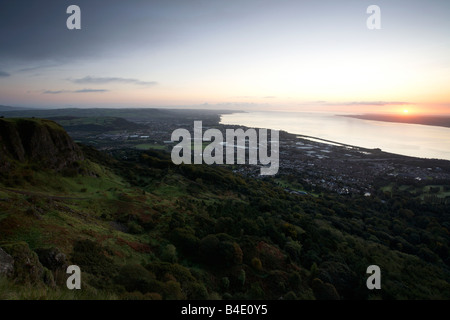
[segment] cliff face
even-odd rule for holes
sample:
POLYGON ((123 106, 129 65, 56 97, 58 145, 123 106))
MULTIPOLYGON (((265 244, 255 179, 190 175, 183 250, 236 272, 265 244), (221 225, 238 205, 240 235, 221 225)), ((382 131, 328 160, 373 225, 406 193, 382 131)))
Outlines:
POLYGON ((58 171, 67 168, 72 167, 75 162, 84 160, 83 152, 80 149, 68 135, 62 127, 53 121, 40 119, 0 119, 0 168, 6 170, 12 165, 14 161, 34 163, 45 168, 53 169, 58 171))

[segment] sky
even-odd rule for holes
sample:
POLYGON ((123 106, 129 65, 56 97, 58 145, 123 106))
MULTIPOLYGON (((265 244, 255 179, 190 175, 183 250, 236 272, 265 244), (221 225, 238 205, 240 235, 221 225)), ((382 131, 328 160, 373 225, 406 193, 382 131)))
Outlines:
POLYGON ((386 0, 307 0, 175 0, 147 1, 54 0, 48 1, 0 0, 0 105, 24 107, 173 107, 194 106, 206 108, 253 110, 324 111, 358 113, 394 112, 450 114, 450 1, 386 0), (81 29, 68 30, 66 22, 71 15, 65 12, 70 5, 78 5, 81 10, 81 29), (381 29, 369 29, 366 23, 371 14, 366 11, 371 4, 380 7, 381 29))

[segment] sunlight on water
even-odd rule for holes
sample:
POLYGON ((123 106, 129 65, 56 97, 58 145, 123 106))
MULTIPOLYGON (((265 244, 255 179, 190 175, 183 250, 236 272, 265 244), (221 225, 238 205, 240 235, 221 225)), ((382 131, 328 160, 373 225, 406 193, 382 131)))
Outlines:
POLYGON ((379 148, 387 152, 423 158, 434 158, 450 160, 450 128, 413 124, 373 121, 350 118, 328 114, 293 112, 248 112, 222 115, 221 123, 254 127, 284 130, 291 133, 307 135, 346 144, 368 148, 379 148))

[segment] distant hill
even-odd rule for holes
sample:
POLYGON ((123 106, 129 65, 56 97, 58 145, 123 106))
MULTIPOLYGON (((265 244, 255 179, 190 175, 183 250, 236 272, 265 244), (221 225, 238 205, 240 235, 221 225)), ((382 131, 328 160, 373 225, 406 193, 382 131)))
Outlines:
POLYGON ((403 123, 417 124, 446 127, 450 127, 450 116, 443 116, 421 115, 401 115, 379 114, 365 114, 361 115, 345 115, 345 117, 349 117, 366 120, 403 123))
POLYGON ((0 112, 7 111, 20 111, 29 110, 26 108, 18 107, 14 107, 8 106, 0 105, 0 112))
POLYGON ((44 119, 59 117, 114 117, 122 118, 131 121, 156 120, 178 118, 182 117, 186 119, 195 119, 200 115, 202 116, 209 115, 213 117, 222 114, 236 112, 231 110, 214 110, 192 109, 176 109, 154 108, 122 108, 118 109, 104 108, 92 108, 86 109, 72 108, 60 109, 30 110, 13 108, 9 110, 4 110, 0 115, 11 118, 14 117, 27 117, 46 118, 44 119))
POLYGON ((147 127, 142 125, 126 120, 122 118, 114 117, 86 117, 64 116, 60 116, 58 117, 50 117, 49 119, 54 121, 58 123, 62 126, 69 132, 79 131, 90 132, 104 132, 120 130, 137 130, 142 129, 147 127))

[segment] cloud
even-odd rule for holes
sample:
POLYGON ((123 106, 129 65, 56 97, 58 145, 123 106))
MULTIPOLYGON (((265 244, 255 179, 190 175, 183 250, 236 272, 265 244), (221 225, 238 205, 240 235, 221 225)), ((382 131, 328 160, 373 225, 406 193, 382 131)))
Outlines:
POLYGON ((339 102, 317 101, 316 100, 313 104, 329 106, 379 106, 400 105, 408 105, 412 104, 410 102, 390 101, 361 101, 339 102))
POLYGON ((74 91, 72 92, 76 93, 88 93, 103 92, 107 92, 110 90, 102 89, 83 89, 74 91))
POLYGON ((153 81, 143 81, 136 79, 129 78, 113 77, 96 77, 86 76, 86 77, 78 79, 69 79, 69 82, 70 81, 77 84, 99 84, 120 83, 133 84, 137 85, 148 86, 153 86, 158 84, 157 82, 153 81))
POLYGON ((244 96, 232 96, 229 98, 238 99, 274 99, 277 97, 275 96, 248 96, 242 95, 244 96))
POLYGON ((47 90, 42 93, 44 94, 59 94, 64 93, 68 93, 71 91, 63 90, 54 91, 50 90, 47 90))
POLYGON ((0 77, 8 77, 11 75, 8 73, 0 70, 0 77))
POLYGON ((396 105, 408 105, 412 103, 407 102, 389 101, 361 101, 359 102, 349 102, 344 104, 347 105, 360 105, 377 106, 396 105))
POLYGON ((47 90, 42 93, 44 94, 55 94, 74 93, 98 93, 107 92, 110 90, 102 89, 83 89, 79 90, 55 90, 57 91, 47 90))
POLYGON ((52 64, 47 63, 43 63, 43 64, 36 65, 28 67, 22 68, 19 70, 17 71, 22 72, 30 72, 45 69, 50 68, 59 67, 63 65, 62 63, 50 63, 52 64))

